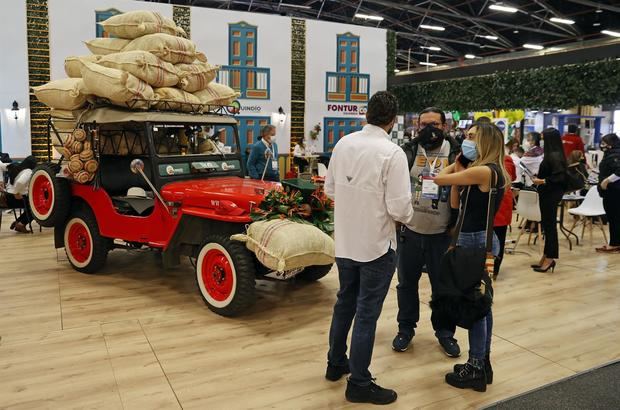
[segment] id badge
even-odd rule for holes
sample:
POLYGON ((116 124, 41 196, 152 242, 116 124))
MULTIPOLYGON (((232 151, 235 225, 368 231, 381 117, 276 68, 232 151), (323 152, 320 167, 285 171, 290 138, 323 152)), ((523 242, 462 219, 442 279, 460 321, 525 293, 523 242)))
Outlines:
POLYGON ((439 187, 434 181, 434 177, 429 175, 422 177, 422 197, 426 199, 436 200, 439 199, 439 187))
POLYGON ((273 170, 277 170, 278 168, 278 161, 276 160, 272 160, 272 168, 273 170))

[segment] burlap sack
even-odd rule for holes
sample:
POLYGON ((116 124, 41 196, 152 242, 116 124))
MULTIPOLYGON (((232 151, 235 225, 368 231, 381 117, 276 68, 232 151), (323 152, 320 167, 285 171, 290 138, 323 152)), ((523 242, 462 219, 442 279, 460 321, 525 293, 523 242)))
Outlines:
POLYGON ((50 135, 52 144, 60 154, 61 152, 60 148, 63 144, 60 138, 64 141, 73 131, 76 127, 76 121, 72 111, 67 110, 51 109, 50 112, 51 121, 54 127, 57 132, 51 132, 50 135))
POLYGON ((186 37, 185 31, 176 25, 174 21, 156 12, 150 11, 133 11, 113 16, 104 21, 99 23, 103 27, 105 31, 116 37, 127 39, 134 39, 145 35, 157 33, 164 33, 172 35, 178 35, 186 37))
POLYGON ((33 87, 34 94, 41 102, 52 108, 66 110, 72 110, 82 108, 86 103, 89 92, 82 79, 76 78, 69 78, 60 80, 52 81, 40 86, 33 87))
POLYGON ((64 66, 67 76, 71 78, 81 78, 81 69, 83 65, 81 61, 85 61, 95 63, 102 57, 99 55, 87 55, 85 56, 72 56, 65 58, 64 66))
POLYGON ((254 222, 248 227, 247 235, 233 235, 231 239, 244 242, 249 250, 253 252, 261 263, 270 269, 277 271, 283 271, 317 265, 328 265, 335 262, 335 247, 334 240, 313 225, 298 223, 287 220, 266 221, 254 222))
POLYGON ((86 46, 93 54, 98 55, 105 55, 122 51, 124 48, 130 44, 131 40, 116 38, 98 38, 88 41, 84 42, 86 46))
POLYGON ((213 82, 211 82, 204 90, 198 91, 193 94, 198 97, 203 104, 216 105, 228 105, 234 101, 240 94, 231 88, 225 85, 213 82))
POLYGON ((177 69, 172 64, 162 60, 153 54, 146 51, 137 50, 110 54, 100 58, 97 63, 105 67, 118 69, 127 72, 144 81, 154 87, 171 87, 176 85, 179 80, 177 69))
POLYGON ((205 89, 208 85, 208 84, 214 80, 220 67, 211 65, 207 63, 197 62, 199 63, 187 64, 178 64, 175 66, 178 71, 179 79, 180 77, 179 88, 191 93, 205 89))
POLYGON ((192 63, 197 59, 206 62, 206 58, 204 54, 196 52, 196 45, 191 41, 180 37, 176 37, 168 34, 158 33, 160 34, 152 34, 137 38, 131 41, 122 51, 129 51, 140 50, 150 52, 162 59, 173 64, 184 63, 192 63))
POLYGON ((99 97, 109 99, 113 104, 134 109, 148 109, 150 105, 149 101, 152 101, 155 97, 152 87, 145 82, 126 72, 116 69, 104 67, 96 64, 85 62, 82 71, 83 80, 86 85, 93 94, 99 97))
POLYGON ((196 96, 192 94, 176 88, 165 87, 163 88, 157 88, 154 90, 156 97, 159 101, 155 104, 155 108, 161 110, 181 111, 186 112, 200 111, 202 107, 201 101, 196 96))

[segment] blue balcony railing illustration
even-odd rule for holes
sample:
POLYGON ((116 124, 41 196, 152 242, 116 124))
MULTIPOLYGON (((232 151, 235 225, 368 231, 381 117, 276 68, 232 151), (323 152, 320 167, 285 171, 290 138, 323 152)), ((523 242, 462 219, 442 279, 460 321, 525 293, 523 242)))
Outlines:
POLYGON ((326 100, 337 102, 352 102, 363 103, 369 100, 370 74, 351 73, 339 72, 326 72, 326 100))
POLYGON ((264 68, 241 66, 222 66, 218 74, 217 82, 228 86, 241 93, 240 99, 270 99, 270 68, 264 68))

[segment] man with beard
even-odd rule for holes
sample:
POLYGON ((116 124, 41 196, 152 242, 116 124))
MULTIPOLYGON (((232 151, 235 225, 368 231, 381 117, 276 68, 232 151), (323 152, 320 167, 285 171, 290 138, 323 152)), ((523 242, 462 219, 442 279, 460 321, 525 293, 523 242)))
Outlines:
MULTIPOLYGON (((428 273, 432 289, 437 286, 441 258, 448 248, 450 241, 449 228, 455 224, 458 213, 451 210, 449 198, 450 187, 439 187, 433 182, 434 178, 441 170, 454 162, 461 149, 457 141, 447 135, 445 113, 438 108, 430 107, 421 112, 418 121, 418 132, 416 138, 402 147, 407 156, 410 171, 414 217, 409 224, 401 226, 399 237, 398 285, 397 292, 399 309, 397 318, 399 330, 391 345, 395 351, 402 352, 407 350, 415 333, 415 329, 419 318, 419 282, 424 264, 428 273)), ((456 328, 454 324, 439 323, 432 314, 431 321, 440 345, 448 357, 460 357, 460 349, 454 335, 456 328)))

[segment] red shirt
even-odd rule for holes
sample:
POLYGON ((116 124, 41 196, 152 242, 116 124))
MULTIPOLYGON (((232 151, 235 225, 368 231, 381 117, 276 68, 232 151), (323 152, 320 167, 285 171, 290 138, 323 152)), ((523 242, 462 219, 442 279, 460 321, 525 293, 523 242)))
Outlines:
POLYGON ((566 133, 562 138, 563 147, 566 159, 568 159, 569 155, 574 151, 577 150, 581 151, 585 153, 584 143, 580 136, 574 134, 566 133))
MULTIPOLYGON (((512 220, 513 198, 512 192, 509 185, 505 189, 503 197, 500 205, 495 217, 494 222, 494 226, 498 227, 511 225, 512 220)), ((514 163, 512 159, 509 155, 506 155, 504 159, 504 165, 512 181, 516 178, 516 171, 514 163)))

